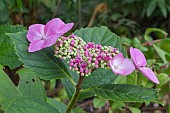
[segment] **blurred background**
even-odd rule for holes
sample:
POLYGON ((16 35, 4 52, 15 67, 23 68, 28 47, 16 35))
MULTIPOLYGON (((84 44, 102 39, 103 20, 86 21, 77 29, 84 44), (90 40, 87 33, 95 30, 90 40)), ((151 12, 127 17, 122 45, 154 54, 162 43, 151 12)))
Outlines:
POLYGON ((107 26, 113 31, 117 34, 120 35, 134 36, 142 34, 148 27, 155 27, 160 28, 170 33, 170 22, 169 18, 170 6, 170 0, 114 0, 0 0, 0 23, 23 24, 24 26, 28 26, 35 23, 45 23, 52 18, 58 17, 67 22, 74 22, 75 24, 74 28, 76 29, 80 27, 95 26, 107 26))
MULTIPOLYGON (((170 32, 170 0, 0 0, 0 24, 4 24, 9 23, 13 25, 18 24, 25 25, 23 26, 27 27, 32 24, 36 23, 40 23, 44 24, 53 18, 61 18, 65 23, 71 22, 75 23, 74 27, 71 31, 84 27, 95 27, 106 26, 113 32, 117 34, 121 39, 124 47, 127 51, 131 45, 132 46, 138 48, 144 53, 148 60, 148 66, 152 68, 157 75, 159 79, 161 84, 157 85, 150 82, 144 78, 140 78, 139 82, 137 85, 145 87, 159 89, 160 91, 160 97, 163 102, 166 105, 164 106, 152 103, 141 103, 143 104, 135 103, 122 103, 124 102, 117 103, 105 101, 95 97, 84 100, 79 102, 78 106, 82 108, 79 113, 87 112, 100 113, 141 113, 170 113, 170 84, 169 80, 170 74, 170 39, 168 35, 170 32)), ((66 93, 63 88, 60 80, 54 80, 50 81, 44 81, 44 85, 48 96, 63 101, 67 103, 68 101, 66 93)), ((13 82, 17 84, 18 80, 17 74, 15 74, 16 69, 12 70, 6 67, 5 71, 11 78, 13 82)), ((116 83, 124 83, 133 84, 133 73, 131 75, 125 78, 120 78, 116 83)))

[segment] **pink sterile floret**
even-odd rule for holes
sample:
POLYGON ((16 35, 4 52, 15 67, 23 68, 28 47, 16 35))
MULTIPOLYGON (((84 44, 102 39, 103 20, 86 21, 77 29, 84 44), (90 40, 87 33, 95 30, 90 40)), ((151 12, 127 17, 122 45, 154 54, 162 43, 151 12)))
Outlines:
MULTIPOLYGON (((26 36, 29 41, 31 42, 28 49, 29 52, 34 52, 40 50, 44 48, 49 47, 56 43, 56 40, 65 33, 69 31, 73 26, 75 24, 71 23, 65 24, 62 20, 58 18, 55 18, 51 20, 45 25, 41 24, 34 24, 30 26, 29 27, 28 32, 26 36)), ((61 42, 60 44, 62 44, 61 42)))
POLYGON ((110 59, 110 66, 112 70, 115 74, 123 75, 127 75, 131 73, 135 70, 135 68, 133 64, 129 59, 125 58, 124 58, 122 53, 117 54, 111 61, 110 59))
POLYGON ((146 77, 153 82, 157 84, 159 84, 159 81, 154 73, 150 68, 146 67, 147 64, 146 59, 143 53, 138 49, 131 47, 130 50, 130 54, 134 64, 136 68, 140 71, 141 71, 142 74, 146 77))

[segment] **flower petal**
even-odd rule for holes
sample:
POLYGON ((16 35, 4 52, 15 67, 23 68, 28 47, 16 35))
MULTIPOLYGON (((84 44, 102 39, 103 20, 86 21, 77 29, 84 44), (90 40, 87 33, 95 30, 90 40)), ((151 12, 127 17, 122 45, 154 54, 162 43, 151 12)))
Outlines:
POLYGON ((147 62, 146 63, 146 59, 143 53, 138 49, 131 47, 130 50, 130 54, 132 59, 134 63, 137 67, 137 68, 141 66, 146 66, 147 62))
POLYGON ((135 66, 134 65, 129 59, 125 58, 124 58, 123 62, 118 66, 115 66, 110 63, 111 68, 114 73, 116 74, 123 75, 123 76, 128 75, 134 71, 135 70, 135 66))
POLYGON ((42 45, 43 48, 48 47, 49 47, 55 44, 58 38, 64 34, 59 33, 61 34, 58 34, 57 32, 57 34, 49 36, 48 39, 45 40, 43 46, 42 45))
POLYGON ((37 41, 31 42, 28 48, 29 53, 30 52, 34 52, 42 49, 42 45, 44 44, 44 40, 39 40, 41 41, 37 41))
POLYGON ((44 29, 45 25, 41 24, 35 24, 30 26, 29 27, 28 32, 26 36, 29 41, 32 42, 37 40, 41 40, 43 35, 44 35, 44 29))
POLYGON ((111 65, 117 66, 121 64, 124 60, 123 54, 121 53, 120 53, 115 56, 114 57, 111 61, 110 60, 111 65))
POLYGON ((159 84, 159 81, 153 71, 149 68, 145 67, 143 67, 139 68, 139 69, 145 77, 152 81, 153 82, 157 84, 159 84))
POLYGON ((60 27, 57 31, 57 33, 63 33, 63 34, 67 32, 73 27, 74 23, 67 23, 69 24, 64 24, 60 26, 60 27))
POLYGON ((51 20, 45 25, 44 31, 46 36, 48 36, 56 34, 57 30, 61 27, 61 25, 65 24, 62 20, 58 18, 55 18, 51 20))
POLYGON ((66 24, 60 19, 59 18, 55 18, 51 20, 45 25, 44 31, 46 36, 55 35, 53 34, 59 33, 63 33, 63 34, 67 32, 73 27, 74 23, 70 23, 66 24))
POLYGON ((118 72, 119 70, 121 74, 119 75, 128 75, 134 71, 135 70, 135 66, 134 65, 129 59, 125 58, 124 59, 124 60, 122 64, 118 66, 118 70, 119 68, 118 72))

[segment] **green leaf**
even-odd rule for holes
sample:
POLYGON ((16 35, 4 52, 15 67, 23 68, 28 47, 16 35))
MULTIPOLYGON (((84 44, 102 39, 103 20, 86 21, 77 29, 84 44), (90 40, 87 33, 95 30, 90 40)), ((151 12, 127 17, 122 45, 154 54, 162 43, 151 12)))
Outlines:
POLYGON ((112 103, 111 104, 111 109, 115 111, 118 109, 122 109, 121 108, 126 106, 124 102, 114 102, 112 103))
POLYGON ((78 107, 77 107, 73 109, 74 113, 88 113, 86 112, 82 109, 83 108, 78 107))
POLYGON ((131 73, 130 75, 126 76, 126 83, 129 84, 133 84, 137 85, 138 75, 137 76, 136 72, 131 73))
POLYGON ((156 90, 149 88, 145 88, 133 85, 123 84, 106 84, 95 88, 96 95, 101 97, 105 99, 117 101, 130 102, 148 102, 153 101, 151 102, 156 102, 160 103, 159 99, 158 98, 158 92, 156 90))
POLYGON ((93 87, 102 85, 103 84, 110 84, 114 82, 117 77, 117 75, 116 75, 110 70, 102 69, 100 68, 96 70, 89 76, 84 78, 84 80, 82 84, 82 88, 85 89, 91 88, 92 90, 89 90, 89 92, 81 93, 80 97, 79 99, 81 100, 95 95, 95 92, 93 90, 93 87))
POLYGON ((165 55, 166 60, 169 62, 170 62, 170 53, 169 53, 165 55))
POLYGON ((2 0, 0 0, 0 11, 3 11, 5 7, 4 1, 2 0))
POLYGON ((165 73, 169 75, 170 75, 170 65, 167 65, 166 68, 162 68, 161 71, 161 73, 165 73))
POLYGON ((162 86, 160 91, 159 92, 159 96, 160 98, 164 98, 166 94, 170 91, 170 88, 169 83, 167 83, 162 86))
POLYGON ((28 70, 28 69, 25 68, 18 71, 18 72, 20 79, 18 88, 20 92, 23 95, 21 96, 28 97, 32 97, 42 100, 44 100, 45 102, 46 98, 45 91, 41 81, 40 80, 35 74, 28 70))
MULTIPOLYGON (((75 88, 72 83, 71 83, 69 79, 65 78, 63 80, 62 78, 62 83, 66 91, 67 95, 69 99, 70 100, 71 100, 73 93, 74 95, 75 88)), ((69 69, 68 70, 71 76, 75 83, 76 82, 77 84, 79 76, 76 72, 74 72, 69 69)), ((66 63, 66 61, 64 61, 64 65, 65 64, 67 68, 69 68, 69 64, 66 63)))
POLYGON ((150 33, 155 32, 161 33, 165 36, 169 35, 164 31, 160 29, 156 28, 147 28, 144 35, 144 39, 147 41, 152 41, 151 37, 149 35, 150 33))
POLYGON ((10 102, 11 101, 15 98, 20 97, 21 95, 15 86, 10 79, 5 73, 3 70, 3 66, 0 65, 0 104, 3 108, 7 107, 10 102))
POLYGON ((50 81, 50 90, 54 89, 56 85, 56 81, 57 80, 53 79, 51 80, 50 81))
POLYGON ((95 108, 100 108, 104 106, 105 104, 105 100, 98 98, 94 98, 93 100, 93 104, 95 108))
POLYGON ((121 42, 126 45, 130 46, 132 45, 130 45, 132 41, 128 38, 126 37, 121 37, 121 42))
POLYGON ((58 110, 54 108, 54 107, 47 103, 41 100, 39 100, 35 98, 21 97, 22 98, 17 98, 13 100, 5 111, 5 113, 59 113, 58 110))
MULTIPOLYGON (((67 106, 63 103, 54 99, 50 98, 48 98, 47 101, 48 103, 57 109, 59 113, 65 113, 67 108, 67 106)), ((71 113, 73 113, 72 111, 71 113)))
POLYGON ((139 48, 139 47, 141 43, 139 39, 140 38, 135 37, 132 41, 132 45, 137 48, 139 48))
MULTIPOLYGON (((93 87, 98 86, 103 84, 112 83, 114 82, 117 77, 117 75, 116 75, 110 70, 102 69, 100 68, 96 70, 89 76, 84 78, 82 85, 82 89, 84 90, 90 88, 92 89, 87 92, 82 92, 80 95, 79 100, 84 100, 82 99, 88 98, 95 95, 95 92, 93 91, 93 87)), ((71 98, 74 93, 75 89, 74 87, 68 79, 62 79, 62 82, 65 88, 69 99, 71 99, 71 98)), ((78 77, 78 74, 77 74, 73 73, 75 74, 70 74, 74 80, 75 81, 77 81, 78 77)))
POLYGON ((155 51, 153 47, 151 46, 146 47, 149 49, 147 50, 149 51, 145 52, 145 57, 148 59, 155 59, 155 51))
POLYGON ((150 17, 155 9, 157 5, 157 0, 151 0, 149 3, 149 5, 146 12, 147 13, 147 17, 150 17))
POLYGON ((12 6, 15 6, 16 1, 14 0, 5 0, 5 2, 12 6))
POLYGON ((158 5, 162 13, 165 18, 167 17, 167 13, 166 4, 165 0, 156 0, 158 1, 158 5))
POLYGON ((26 38, 26 32, 27 34, 26 30, 25 32, 12 33, 8 34, 13 40, 17 54, 18 55, 20 60, 24 63, 24 67, 25 67, 33 72, 35 72, 37 76, 38 76, 43 79, 55 79, 66 78, 66 77, 70 75, 68 75, 68 71, 65 66, 61 60, 54 57, 54 50, 52 48, 48 48, 41 50, 37 52, 32 53, 28 52, 28 46, 29 44, 26 38))
POLYGON ((141 113, 140 109, 135 107, 129 107, 129 110, 133 113, 141 113))
POLYGON ((22 0, 17 0, 16 3, 17 7, 20 11, 24 10, 22 9, 23 7, 22 0))
POLYGON ((157 77, 160 82, 160 84, 157 84, 158 89, 159 88, 163 85, 167 83, 169 80, 170 82, 170 79, 168 75, 164 73, 159 73, 157 76, 157 77))
POLYGON ((153 46, 157 53, 165 64, 166 63, 169 61, 167 61, 165 56, 167 53, 154 44, 153 45, 153 46))
POLYGON ((46 7, 50 8, 54 8, 56 5, 56 1, 58 0, 40 0, 37 2, 42 2, 46 7))
POLYGON ((141 43, 139 39, 140 38, 135 37, 130 44, 130 46, 132 46, 139 49, 143 52, 148 50, 149 49, 141 45, 141 43))
POLYGON ((75 88, 74 87, 68 79, 62 79, 62 83, 66 91, 67 95, 69 99, 70 101, 73 95, 75 90, 75 88))
POLYGON ((5 23, 6 23, 10 20, 9 13, 7 8, 3 8, 5 9, 2 11, 0 11, 0 24, 5 23))
POLYGON ((137 81, 138 85, 144 87, 148 88, 152 88, 156 85, 154 83, 149 80, 140 72, 138 74, 138 80, 137 81))
POLYGON ((21 31, 25 30, 24 29, 23 26, 19 26, 19 25, 14 26, 6 24, 7 25, 1 25, 0 28, 0 60, 1 58, 0 63, 1 64, 4 66, 8 66, 12 69, 13 69, 21 65, 21 61, 20 63, 18 56, 16 55, 12 41, 5 33, 15 33, 21 31))
POLYGON ((164 38, 166 39, 162 39, 160 43, 159 43, 162 50, 166 51, 166 52, 170 53, 170 48, 169 50, 170 46, 170 38, 164 38))
POLYGON ((86 42, 93 42, 97 44, 102 44, 104 46, 111 46, 119 49, 119 51, 122 51, 121 41, 119 37, 115 34, 110 31, 107 27, 103 26, 99 28, 98 27, 88 28, 82 28, 79 30, 77 30, 73 33, 76 35, 80 37, 86 42))

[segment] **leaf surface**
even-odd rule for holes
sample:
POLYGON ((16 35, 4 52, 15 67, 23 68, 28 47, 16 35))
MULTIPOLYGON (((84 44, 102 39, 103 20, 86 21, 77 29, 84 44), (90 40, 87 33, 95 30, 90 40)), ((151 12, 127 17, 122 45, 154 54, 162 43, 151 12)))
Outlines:
POLYGON ((158 98, 158 92, 155 90, 151 88, 145 88, 133 85, 125 84, 104 84, 106 85, 102 85, 98 87, 95 87, 94 91, 96 92, 96 95, 101 97, 105 99, 116 101, 131 102, 155 102, 160 103, 159 99, 158 98))
POLYGON ((51 48, 50 47, 39 51, 37 52, 32 53, 28 52, 28 48, 29 44, 26 38, 26 32, 27 34, 26 30, 25 32, 12 33, 8 34, 13 40, 14 42, 15 48, 17 52, 17 56, 18 55, 20 60, 24 63, 24 67, 28 68, 30 70, 36 74, 42 79, 54 79, 67 78, 65 77, 69 76, 68 71, 65 66, 61 60, 56 58, 54 55, 54 50, 51 48))

